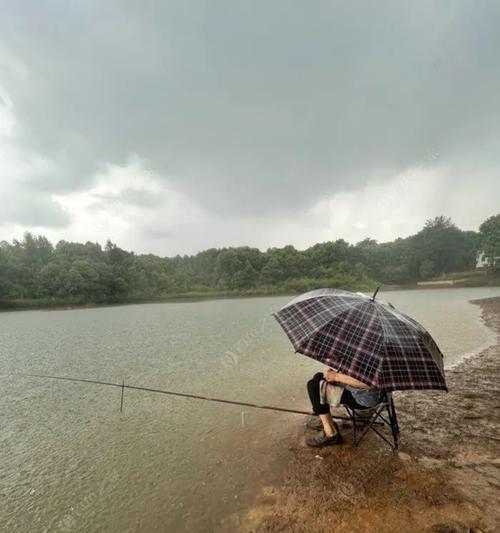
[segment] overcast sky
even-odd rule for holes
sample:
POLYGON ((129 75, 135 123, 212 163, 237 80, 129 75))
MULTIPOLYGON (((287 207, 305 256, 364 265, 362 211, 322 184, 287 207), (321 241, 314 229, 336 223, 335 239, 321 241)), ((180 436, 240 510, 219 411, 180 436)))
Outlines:
POLYGON ((448 215, 463 229, 477 229, 482 220, 500 211, 500 3, 496 1, 375 2, 295 1, 94 1, 1 1, 0 19, 0 239, 10 240, 28 229, 54 239, 104 242, 108 237, 124 248, 164 255, 191 253, 211 247, 249 245, 264 248, 292 243, 299 248, 342 237, 354 243, 368 236, 383 241, 417 232, 429 216, 448 215))

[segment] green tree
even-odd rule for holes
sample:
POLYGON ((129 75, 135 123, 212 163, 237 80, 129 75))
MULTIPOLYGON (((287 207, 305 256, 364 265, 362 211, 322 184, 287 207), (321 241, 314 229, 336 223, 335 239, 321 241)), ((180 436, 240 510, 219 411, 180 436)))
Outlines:
POLYGON ((286 278, 286 272, 282 263, 282 259, 276 254, 272 254, 269 258, 262 269, 260 276, 260 282, 265 285, 274 285, 278 284, 286 278))
POLYGON ((119 301, 129 298, 156 298, 171 294, 192 291, 210 291, 216 289, 247 292, 253 290, 300 292, 320 287, 370 288, 374 281, 397 284, 474 268, 478 248, 486 256, 491 266, 499 253, 499 214, 482 223, 480 233, 460 230, 450 219, 442 216, 429 220, 419 232, 406 238, 382 244, 368 238, 353 246, 341 239, 317 244, 303 251, 297 249, 290 245, 261 252, 258 248, 241 247, 204 250, 192 256, 159 257, 152 254, 138 255, 120 248, 109 240, 103 249, 97 242, 78 243, 61 240, 54 246, 44 237, 26 233, 21 240, 0 243, 0 299, 3 303, 23 299, 43 299, 55 302, 90 302, 119 301))
POLYGON ((5 248, 6 243, 0 243, 0 301, 7 297, 9 292, 8 271, 8 257, 5 248))
POLYGON ((487 261, 489 268, 493 269, 497 267, 500 262, 499 258, 500 256, 500 214, 492 216, 485 220, 479 227, 479 247, 484 257, 487 261))
POLYGON ((400 265, 388 265, 384 267, 381 272, 380 282, 389 283, 398 284, 403 283, 409 279, 409 277, 407 265, 402 264, 400 265))
POLYGON ((469 236, 460 230, 448 217, 438 216, 431 220, 427 220, 422 230, 410 238, 409 257, 409 264, 410 274, 416 279, 420 277, 420 267, 425 260, 432 261, 434 275, 465 270, 470 267, 471 262, 470 257, 473 252, 469 236))
POLYGON ((424 259, 420 265, 419 270, 419 274, 421 279, 427 279, 433 276, 434 272, 434 264, 432 260, 428 259, 424 259))
POLYGON ((234 273, 231 282, 231 289, 248 289, 256 287, 257 277, 257 273, 251 263, 247 260, 245 265, 243 269, 238 271, 234 273))

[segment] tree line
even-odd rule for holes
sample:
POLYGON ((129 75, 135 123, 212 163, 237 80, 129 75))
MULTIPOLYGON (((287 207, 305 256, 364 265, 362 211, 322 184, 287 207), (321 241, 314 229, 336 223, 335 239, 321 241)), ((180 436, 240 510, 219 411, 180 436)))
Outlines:
POLYGON ((301 252, 290 245, 261 251, 247 246, 206 250, 190 256, 160 257, 150 254, 138 254, 124 250, 109 240, 104 247, 97 243, 78 243, 61 240, 54 246, 46 237, 25 233, 23 239, 0 243, 0 303, 40 302, 47 303, 100 303, 213 293, 238 294, 265 294, 302 292, 319 287, 339 287, 358 290, 369 289, 379 283, 401 285, 475 268, 478 254, 485 254, 489 267, 495 269, 495 259, 500 253, 500 214, 485 220, 478 232, 461 230, 448 218, 440 216, 426 222, 422 229, 414 235, 382 243, 368 238, 354 245, 342 239, 316 244, 301 252))

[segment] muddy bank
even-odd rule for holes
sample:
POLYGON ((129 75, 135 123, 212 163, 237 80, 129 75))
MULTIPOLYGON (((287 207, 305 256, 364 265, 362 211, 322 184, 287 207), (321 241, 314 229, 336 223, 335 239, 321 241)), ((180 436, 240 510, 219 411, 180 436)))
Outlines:
POLYGON ((359 532, 419 531, 438 532, 500 531, 500 403, 498 398, 500 371, 500 298, 473 301, 481 306, 483 319, 489 327, 497 333, 497 342, 478 355, 446 372, 450 393, 397 393, 395 398, 401 429, 400 451, 395 453, 374 434, 369 435, 358 449, 350 446, 351 431, 343 428, 346 444, 317 451, 307 448, 304 443, 305 429, 300 424, 295 427, 293 436, 283 444, 280 460, 285 456, 287 463, 280 483, 262 488, 254 503, 240 520, 239 528, 233 523, 231 530, 257 533, 354 531, 359 532))

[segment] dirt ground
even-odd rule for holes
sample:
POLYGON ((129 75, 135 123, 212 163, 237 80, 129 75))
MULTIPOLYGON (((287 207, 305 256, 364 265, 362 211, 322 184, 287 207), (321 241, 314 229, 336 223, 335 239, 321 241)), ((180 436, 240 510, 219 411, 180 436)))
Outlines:
POLYGON ((239 531, 260 533, 351 532, 487 532, 500 531, 500 406, 498 381, 500 374, 500 297, 473 302, 481 306, 483 319, 490 328, 497 332, 497 344, 446 372, 449 393, 425 392, 396 394, 395 399, 401 431, 400 452, 394 452, 372 432, 358 448, 351 448, 351 431, 346 428, 342 430, 346 443, 319 450, 308 449, 304 444, 305 430, 303 426, 295 427, 295 436, 286 445, 288 462, 280 485, 262 487, 253 506, 247 510, 239 531))

